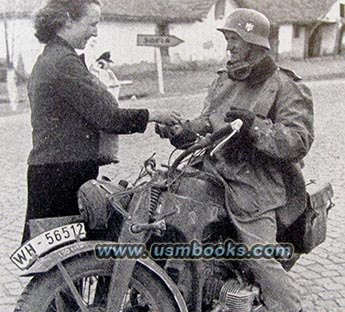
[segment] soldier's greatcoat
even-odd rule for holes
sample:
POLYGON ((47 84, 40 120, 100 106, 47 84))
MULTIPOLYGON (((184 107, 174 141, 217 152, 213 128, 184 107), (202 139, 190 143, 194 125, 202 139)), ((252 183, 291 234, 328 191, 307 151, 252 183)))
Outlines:
POLYGON ((270 57, 266 58, 254 67, 250 76, 245 81, 236 81, 229 79, 226 71, 220 71, 217 79, 211 84, 201 115, 189 123, 192 129, 201 135, 218 130, 226 125, 224 121, 225 113, 233 107, 248 109, 257 114, 247 136, 228 143, 222 150, 217 153, 213 162, 216 169, 225 179, 231 187, 231 195, 238 208, 237 215, 246 218, 251 218, 270 210, 285 206, 289 200, 289 211, 281 213, 282 222, 286 225, 294 221, 300 213, 304 206, 304 184, 301 178, 299 163, 309 151, 313 141, 313 105, 310 91, 293 72, 277 67, 270 57))

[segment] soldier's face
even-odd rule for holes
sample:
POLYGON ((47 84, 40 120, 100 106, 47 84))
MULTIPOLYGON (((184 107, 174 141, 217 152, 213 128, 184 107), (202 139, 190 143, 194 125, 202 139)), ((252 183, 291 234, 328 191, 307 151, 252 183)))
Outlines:
POLYGON ((223 33, 227 42, 227 49, 230 53, 230 59, 231 63, 235 63, 245 61, 247 60, 250 54, 251 50, 251 44, 248 43, 241 38, 237 33, 231 31, 227 31, 223 33))

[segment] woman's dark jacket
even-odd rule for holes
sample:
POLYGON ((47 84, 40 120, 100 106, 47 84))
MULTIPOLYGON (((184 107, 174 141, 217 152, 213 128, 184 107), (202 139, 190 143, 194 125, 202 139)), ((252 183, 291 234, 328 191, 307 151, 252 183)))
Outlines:
POLYGON ((59 37, 55 37, 45 47, 43 53, 39 56, 31 74, 28 85, 28 90, 31 109, 31 118, 33 130, 33 147, 28 160, 29 165, 69 162, 97 161, 99 132, 101 130, 109 133, 126 134, 145 131, 149 115, 148 111, 143 109, 119 109, 115 98, 89 72, 84 62, 67 42, 59 37))

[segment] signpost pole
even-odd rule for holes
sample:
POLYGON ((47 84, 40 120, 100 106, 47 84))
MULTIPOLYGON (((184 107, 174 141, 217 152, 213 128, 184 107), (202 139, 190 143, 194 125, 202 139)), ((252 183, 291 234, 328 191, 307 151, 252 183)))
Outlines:
POLYGON ((159 48, 154 48, 155 54, 156 63, 157 67, 158 77, 158 82, 159 90, 160 94, 164 95, 165 94, 164 89, 163 71, 162 63, 161 50, 160 48, 159 48))

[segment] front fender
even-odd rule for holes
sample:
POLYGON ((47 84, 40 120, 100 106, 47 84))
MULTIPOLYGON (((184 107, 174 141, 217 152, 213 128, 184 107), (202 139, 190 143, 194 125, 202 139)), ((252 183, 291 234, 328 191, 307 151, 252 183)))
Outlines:
POLYGON ((25 270, 21 276, 31 276, 36 274, 45 273, 49 271, 59 263, 63 261, 73 257, 79 254, 89 252, 94 250, 96 244, 103 243, 105 242, 101 241, 79 241, 68 245, 49 253, 44 256, 37 259, 34 263, 29 269, 25 270))
MULTIPOLYGON (((31 275, 46 273, 54 267, 59 263, 80 254, 90 252, 95 250, 95 245, 105 243, 104 241, 81 241, 70 245, 68 245, 52 252, 43 257, 39 258, 29 269, 24 272, 21 276, 33 276, 31 275)), ((177 286, 165 271, 151 259, 137 259, 136 261, 143 265, 147 269, 155 274, 166 286, 172 294, 178 307, 179 307, 180 312, 188 312, 187 306, 183 297, 177 286)), ((107 261, 106 259, 101 261, 107 261)))

